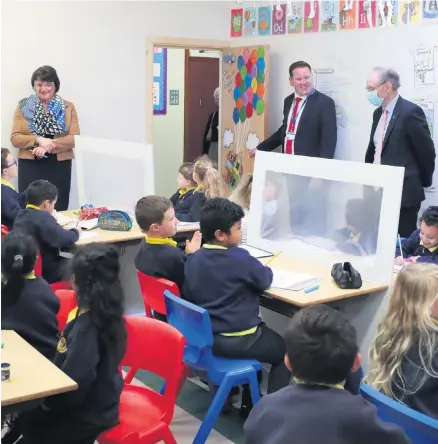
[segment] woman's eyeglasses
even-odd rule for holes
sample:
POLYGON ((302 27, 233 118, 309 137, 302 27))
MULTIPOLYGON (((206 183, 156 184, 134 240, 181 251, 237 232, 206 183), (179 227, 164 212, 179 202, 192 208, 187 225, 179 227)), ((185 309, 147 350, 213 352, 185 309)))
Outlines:
POLYGON ((54 84, 54 82, 46 81, 35 81, 34 83, 34 87, 37 88, 48 87, 52 87, 54 84))

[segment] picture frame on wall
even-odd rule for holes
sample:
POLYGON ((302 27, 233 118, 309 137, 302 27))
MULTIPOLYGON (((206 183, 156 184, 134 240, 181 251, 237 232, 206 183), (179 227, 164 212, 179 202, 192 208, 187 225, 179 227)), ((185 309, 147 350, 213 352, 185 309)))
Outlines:
POLYGON ((153 65, 153 115, 165 115, 167 111, 167 48, 154 48, 153 65))

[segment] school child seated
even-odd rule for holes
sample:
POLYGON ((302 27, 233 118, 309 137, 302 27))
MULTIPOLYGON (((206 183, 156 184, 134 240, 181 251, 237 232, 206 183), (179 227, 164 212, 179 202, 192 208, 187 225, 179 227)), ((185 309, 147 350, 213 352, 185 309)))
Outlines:
POLYGON ((170 200, 164 197, 156 196, 147 196, 140 199, 136 204, 135 213, 136 220, 141 230, 146 234, 145 241, 135 259, 135 265, 137 269, 144 274, 159 278, 164 278, 177 284, 180 290, 182 290, 184 279, 184 268, 186 260, 186 254, 190 254, 199 249, 201 241, 201 233, 195 232, 191 241, 187 240, 186 245, 185 253, 178 248, 176 242, 171 239, 177 232, 178 219, 175 216, 175 211, 170 200))
POLYGON ((241 222, 242 222, 242 239, 241 244, 247 244, 248 220, 250 206, 252 187, 253 177, 252 173, 243 178, 235 190, 230 196, 230 200, 241 206, 244 212, 244 217, 241 222))
POLYGON ((174 207, 176 213, 183 214, 188 214, 193 200, 193 193, 197 186, 198 185, 194 182, 193 175, 194 164, 190 162, 186 162, 181 165, 178 171, 177 184, 178 182, 178 189, 170 199, 174 207))
POLYGON ((17 163, 8 149, 4 148, 1 148, 1 224, 6 226, 10 232, 12 229, 15 218, 20 209, 20 204, 19 193, 14 188, 10 181, 18 176, 18 170, 17 163))
POLYGON ((23 415, 21 422, 24 444, 92 444, 102 432, 115 426, 118 422, 120 396, 123 388, 123 380, 118 368, 125 352, 127 335, 123 318, 123 304, 124 298, 119 275, 120 270, 118 250, 109 244, 89 244, 78 249, 72 261, 72 266, 78 309, 76 317, 68 323, 58 343, 55 364, 78 384, 77 390, 47 398, 42 407, 23 415))
POLYGON ((60 303, 58 298, 45 280, 35 275, 33 271, 37 256, 37 247, 32 237, 19 233, 11 232, 1 241, 1 257, 2 279, 1 315, 2 329, 13 330, 48 359, 52 360, 55 355, 58 338, 58 322, 56 316, 59 310, 60 303))
MULTIPOLYGON (((201 212, 200 225, 202 236, 206 243, 195 254, 188 256, 185 268, 184 296, 188 300, 208 310, 211 320, 214 337, 213 350, 214 355, 240 359, 254 359, 272 365, 268 385, 268 393, 272 393, 287 385, 290 381, 290 373, 284 363, 285 344, 283 338, 264 324, 259 315, 259 300, 264 290, 270 287, 273 277, 272 270, 253 257, 245 250, 237 247, 241 240, 241 223, 244 213, 241 207, 227 199, 215 198, 207 201, 201 212)), ((248 385, 243 388, 241 415, 246 417, 252 407, 252 403, 248 385)))
POLYGON ((25 209, 22 209, 17 215, 14 225, 13 230, 23 232, 32 236, 36 241, 42 260, 42 276, 50 283, 63 280, 65 276, 65 268, 67 260, 59 255, 59 249, 66 248, 72 246, 79 238, 80 229, 72 226, 61 227, 52 215, 58 196, 58 191, 55 185, 45 180, 38 180, 31 183, 25 192, 25 196, 27 204, 25 209))
POLYGON ((378 229, 380 215, 374 213, 373 208, 368 204, 370 200, 360 199, 350 199, 346 205, 345 215, 346 227, 335 230, 334 239, 337 243, 338 248, 342 251, 349 254, 362 256, 375 254, 377 249, 378 229))
POLYGON ((224 193, 223 184, 221 176, 212 160, 207 156, 202 156, 195 162, 193 174, 193 179, 197 185, 190 202, 190 206, 186 212, 182 212, 177 209, 176 214, 177 219, 184 222, 199 222, 200 218, 201 210, 207 200, 218 197, 222 197, 224 193))
POLYGON ((412 233, 410 237, 401 241, 402 252, 400 252, 399 246, 396 247, 396 254, 395 265, 403 265, 410 262, 415 262, 432 263, 438 266, 438 206, 429 206, 423 213, 420 219, 420 228, 412 233))
POLYGON ((432 264, 416 263, 405 266, 398 274, 387 312, 378 328, 377 335, 370 349, 370 359, 369 370, 365 381, 378 390, 382 390, 387 395, 424 414, 438 419, 438 267, 432 264))
POLYGON ((273 394, 264 396, 253 409, 244 427, 246 442, 252 444, 287 444, 291 442, 309 444, 406 444, 410 442, 405 436, 402 430, 396 426, 382 421, 378 418, 376 408, 361 397, 353 395, 344 388, 344 383, 350 372, 360 369, 361 359, 356 340, 356 331, 342 313, 326 305, 315 305, 301 310, 294 316, 285 335, 286 349, 285 363, 292 372, 295 383, 273 394))

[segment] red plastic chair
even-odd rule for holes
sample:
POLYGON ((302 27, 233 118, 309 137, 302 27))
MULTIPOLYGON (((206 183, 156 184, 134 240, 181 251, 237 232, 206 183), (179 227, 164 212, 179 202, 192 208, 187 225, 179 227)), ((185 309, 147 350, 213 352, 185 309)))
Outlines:
MULTIPOLYGON (((53 291, 64 290, 71 290, 72 285, 70 281, 60 281, 50 284, 50 286, 53 291)), ((41 256, 39 252, 37 252, 37 260, 35 266, 34 271, 37 276, 42 277, 42 260, 41 256)))
POLYGON ((8 227, 2 224, 1 227, 1 238, 5 237, 9 232, 8 228, 6 228, 8 227))
POLYGON ((72 310, 73 310, 77 307, 77 303, 75 293, 75 291, 71 290, 58 290, 54 292, 58 297, 60 301, 60 307, 59 311, 57 315, 59 332, 60 331, 61 333, 64 329, 67 322, 68 316, 72 310))
POLYGON ((152 310, 164 315, 166 315, 166 309, 164 297, 164 291, 168 290, 173 294, 180 297, 180 292, 178 286, 173 282, 162 278, 158 278, 147 275, 139 271, 137 271, 141 291, 145 307, 146 317, 152 317, 152 310))
POLYGON ((176 444, 177 442, 169 429, 169 425, 173 417, 178 383, 182 375, 183 368, 184 338, 180 332, 166 323, 153 319, 137 316, 125 316, 128 335, 127 350, 121 366, 130 366, 152 372, 160 376, 166 380, 166 389, 163 396, 148 387, 131 385, 125 381, 120 403, 119 425, 101 435, 97 440, 99 444, 151 444, 163 441, 167 444, 176 444))

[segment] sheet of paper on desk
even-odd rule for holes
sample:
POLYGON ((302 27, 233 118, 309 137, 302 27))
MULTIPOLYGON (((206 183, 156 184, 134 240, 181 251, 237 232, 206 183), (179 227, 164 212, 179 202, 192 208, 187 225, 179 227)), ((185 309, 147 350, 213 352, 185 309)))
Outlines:
POLYGON ((91 230, 98 227, 98 218, 93 218, 95 219, 84 220, 79 223, 79 226, 84 230, 91 230))
POLYGON ((244 249, 249 252, 250 255, 258 259, 273 256, 273 253, 253 247, 249 245, 245 244, 242 244, 238 247, 244 249))
POLYGON ((271 287, 276 288, 290 290, 299 291, 316 283, 323 278, 316 276, 304 273, 294 272, 287 270, 273 269, 273 281, 271 287))
POLYGON ((181 227, 187 228, 191 227, 194 229, 198 230, 200 227, 200 226, 199 222, 179 222, 178 224, 178 228, 183 228, 181 227))
POLYGON ((86 239, 96 237, 99 235, 98 233, 89 231, 81 231, 80 235, 80 239, 86 239))
POLYGON ((77 219, 71 218, 60 213, 56 212, 52 213, 53 217, 54 216, 57 221, 59 225, 64 226, 77 223, 77 219))

